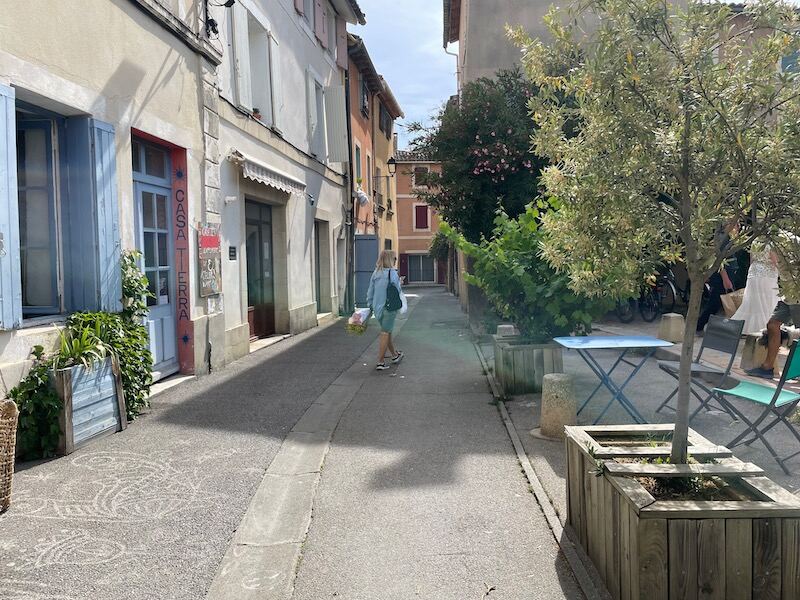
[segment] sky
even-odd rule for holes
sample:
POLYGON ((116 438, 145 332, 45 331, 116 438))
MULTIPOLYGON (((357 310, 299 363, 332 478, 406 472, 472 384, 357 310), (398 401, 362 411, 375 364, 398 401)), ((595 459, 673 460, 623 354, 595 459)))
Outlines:
POLYGON ((408 136, 402 124, 414 121, 427 121, 450 96, 456 93, 456 58, 445 53, 442 44, 443 12, 441 0, 405 0, 401 3, 384 0, 357 0, 366 17, 367 25, 348 26, 348 30, 364 40, 376 69, 387 80, 406 117, 396 122, 396 128, 399 138, 398 147, 403 150, 408 144, 408 136))

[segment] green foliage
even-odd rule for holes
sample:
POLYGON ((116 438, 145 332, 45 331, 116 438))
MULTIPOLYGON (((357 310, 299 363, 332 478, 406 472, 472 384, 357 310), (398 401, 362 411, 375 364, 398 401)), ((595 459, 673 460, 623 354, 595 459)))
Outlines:
POLYGON ((463 87, 460 102, 450 102, 436 115, 434 128, 426 129, 419 124, 412 124, 409 129, 419 135, 411 144, 442 163, 442 174, 431 172, 426 181, 430 191, 419 195, 437 209, 440 215, 471 242, 478 242, 482 236, 488 237, 492 231, 495 210, 499 207, 513 218, 524 211, 526 205, 536 197, 540 170, 546 163, 530 150, 530 122, 526 107, 530 97, 535 93, 535 87, 518 69, 507 71, 499 71, 494 79, 484 78, 468 83, 463 87))
MULTIPOLYGON (((551 265, 568 275, 572 289, 587 294, 620 296, 620 291, 635 292, 643 262, 684 260, 692 290, 703 290, 703 282, 739 250, 748 248, 754 240, 776 237, 776 227, 796 233, 800 223, 800 77, 776 68, 782 59, 800 50, 799 17, 793 6, 771 0, 757 0, 736 12, 727 4, 694 0, 684 3, 655 0, 585 0, 565 15, 553 9, 546 19, 552 42, 547 46, 517 30, 512 36, 522 48, 525 71, 540 91, 530 102, 534 150, 551 161, 541 177, 544 191, 560 208, 544 216, 543 254, 551 265), (563 135, 573 122, 581 125, 575 137, 563 135), (575 101, 567 106, 560 100, 566 95, 575 101)), ((672 460, 674 464, 686 462, 690 361, 700 303, 699 293, 689 301, 672 460)))
POLYGON ((125 251, 121 259, 122 281, 122 317, 131 320, 141 320, 148 314, 146 299, 153 296, 148 287, 148 279, 140 269, 138 263, 142 255, 139 251, 125 251))
POLYGON ((52 386, 51 371, 81 365, 87 368, 113 354, 118 360, 126 405, 126 418, 133 421, 149 403, 148 397, 152 379, 153 358, 149 350, 148 332, 141 319, 147 314, 146 298, 148 294, 147 279, 137 267, 138 252, 125 252, 122 261, 123 312, 116 314, 103 312, 71 314, 59 335, 60 339, 56 352, 50 357, 45 356, 43 347, 37 345, 33 350, 34 364, 25 378, 9 392, 9 397, 16 402, 19 408, 18 442, 24 459, 46 458, 55 455, 60 435, 59 414, 63 404, 52 386))
POLYGON ((569 276, 554 269, 541 257, 542 232, 539 224, 540 212, 549 208, 543 201, 537 206, 529 205, 525 212, 516 219, 512 219, 500 210, 497 215, 491 240, 483 239, 480 244, 472 244, 444 223, 442 229, 468 256, 474 257, 473 274, 465 276, 469 282, 481 288, 497 311, 515 324, 522 334, 542 343, 558 336, 589 333, 593 319, 608 310, 609 303, 579 295, 569 288, 569 276))
POLYGON ((99 339, 116 357, 119 364, 128 420, 133 420, 149 405, 148 398, 150 387, 152 383, 152 372, 153 360, 149 348, 147 328, 139 322, 133 321, 116 314, 98 312, 96 313, 75 313, 69 317, 67 325, 68 330, 83 331, 96 331, 99 339))
POLYGON ((18 424, 17 443, 23 460, 52 457, 55 453, 59 442, 60 428, 58 418, 63 404, 51 385, 50 380, 52 360, 44 356, 44 349, 37 345, 32 351, 34 362, 26 377, 15 387, 9 391, 9 396, 17 405, 20 411, 18 424))
POLYGON ((52 368, 56 370, 81 365, 90 370, 94 363, 104 360, 108 353, 109 349, 100 337, 100 327, 73 327, 69 326, 59 332, 60 340, 58 352, 53 356, 52 368))
POLYGON ((443 232, 439 231, 432 237, 429 248, 429 255, 436 260, 445 261, 449 258, 450 245, 449 241, 443 232))

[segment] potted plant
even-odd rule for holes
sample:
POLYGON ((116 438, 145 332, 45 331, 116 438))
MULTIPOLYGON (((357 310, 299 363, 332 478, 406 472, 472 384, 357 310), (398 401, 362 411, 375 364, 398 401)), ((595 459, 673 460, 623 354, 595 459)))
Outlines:
POLYGON ((51 372, 51 383, 61 402, 59 421, 61 433, 58 448, 59 454, 70 454, 77 447, 95 437, 124 429, 127 424, 124 394, 119 364, 114 354, 102 340, 100 327, 98 323, 93 327, 69 327, 60 333, 60 346, 52 361, 51 372))
POLYGON ((566 427, 567 477, 567 522, 576 540, 584 547, 613 598, 675 598, 698 597, 727 599, 740 598, 800 598, 800 499, 767 478, 758 466, 733 458, 729 449, 717 446, 690 429, 688 439, 691 462, 681 465, 668 462, 675 425, 651 425, 566 427))
POLYGON ((464 254, 473 259, 473 273, 464 275, 468 282, 479 287, 499 314, 514 323, 521 335, 513 337, 495 337, 495 375, 503 393, 507 395, 541 391, 543 376, 548 373, 563 371, 562 348, 553 342, 551 338, 575 333, 584 334, 590 331, 593 318, 605 312, 608 302, 601 300, 591 300, 574 292, 569 286, 568 277, 552 268, 540 255, 541 232, 539 223, 542 214, 550 208, 545 201, 527 206, 526 211, 516 219, 510 219, 502 210, 497 213, 492 239, 482 239, 481 244, 473 244, 444 223, 442 229, 464 254))
MULTIPOLYGON (((685 263, 692 291, 701 291, 707 278, 715 276, 735 254, 757 240, 768 240, 779 226, 796 233, 800 217, 800 172, 786 166, 800 161, 797 131, 800 113, 800 80, 789 70, 775 68, 800 52, 796 12, 784 4, 758 0, 736 9, 721 3, 632 3, 621 0, 587 0, 567 19, 553 11, 546 20, 554 41, 548 47, 518 31, 512 35, 523 48, 525 71, 541 88, 529 106, 534 119, 533 147, 553 164, 542 175, 543 191, 557 209, 543 215, 542 253, 550 264, 568 277, 571 289, 587 294, 623 298, 636 295, 641 265, 656 261, 685 263), (568 140, 562 132, 575 125, 579 133, 568 140), (593 25, 590 33, 581 27, 588 19, 593 25)), ((798 598, 798 500, 758 472, 757 468, 711 452, 688 427, 690 371, 701 300, 700 292, 690 294, 682 346, 676 423, 653 439, 657 426, 621 427, 610 447, 593 428, 568 429, 570 523, 578 528, 578 538, 603 574, 614 597, 798 598)))

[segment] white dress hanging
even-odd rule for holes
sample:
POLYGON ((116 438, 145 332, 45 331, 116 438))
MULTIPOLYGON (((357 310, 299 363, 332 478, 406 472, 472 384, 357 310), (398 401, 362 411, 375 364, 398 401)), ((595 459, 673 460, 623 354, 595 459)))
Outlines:
POLYGON ((748 273, 742 304, 733 316, 732 319, 745 321, 743 333, 759 333, 764 329, 780 298, 778 287, 778 270, 772 259, 771 248, 767 245, 759 250, 754 249, 751 253, 751 262, 748 273))

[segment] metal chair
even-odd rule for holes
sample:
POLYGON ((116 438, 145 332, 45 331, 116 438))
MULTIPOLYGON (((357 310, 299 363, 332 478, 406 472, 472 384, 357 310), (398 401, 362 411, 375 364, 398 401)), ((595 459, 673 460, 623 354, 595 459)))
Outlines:
POLYGON ((728 389, 715 388, 722 403, 727 405, 748 428, 730 442, 727 447, 732 448, 740 444, 749 445, 759 438, 786 474, 790 474, 784 463, 800 453, 800 450, 783 458, 779 457, 764 435, 777 424, 782 422, 800 443, 800 434, 787 419, 800 401, 800 394, 783 389, 787 380, 800 377, 800 352, 798 352, 798 342, 794 342, 790 349, 786 364, 777 387, 741 380, 735 387, 728 389), (743 399, 765 407, 761 415, 755 420, 750 420, 725 396, 730 396, 743 399), (759 427, 770 414, 775 417, 769 424, 762 428, 759 427), (741 441, 751 433, 755 436, 747 441, 741 441))
MULTIPOLYGON (((722 385, 730 373, 738 348, 744 324, 744 320, 734 320, 712 315, 709 321, 699 350, 695 360, 691 365, 691 374, 692 382, 691 393, 696 397, 700 404, 696 410, 688 417, 690 422, 702 409, 711 410, 710 403, 718 395, 711 387, 704 384, 700 377, 714 377, 715 381, 714 385, 722 385), (702 361, 703 352, 707 349, 714 350, 730 356, 726 368, 722 368, 702 361), (702 397, 695 388, 699 388, 706 395, 702 397)), ((675 379, 679 380, 680 361, 658 361, 659 368, 675 379)), ((665 407, 675 410, 668 403, 678 392, 679 387, 677 386, 658 407, 655 412, 660 412, 665 407)), ((727 412, 733 418, 738 418, 721 402, 720 407, 727 412)))

